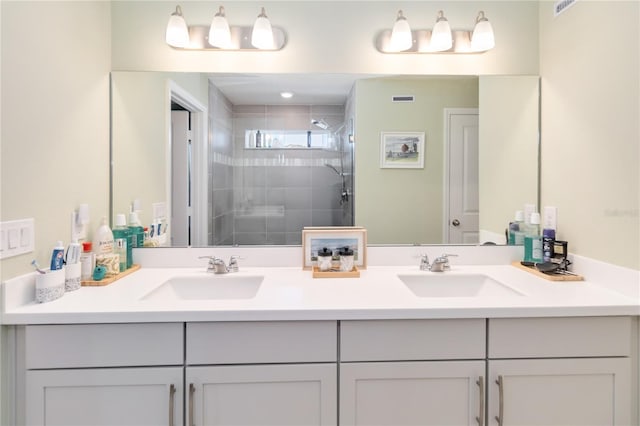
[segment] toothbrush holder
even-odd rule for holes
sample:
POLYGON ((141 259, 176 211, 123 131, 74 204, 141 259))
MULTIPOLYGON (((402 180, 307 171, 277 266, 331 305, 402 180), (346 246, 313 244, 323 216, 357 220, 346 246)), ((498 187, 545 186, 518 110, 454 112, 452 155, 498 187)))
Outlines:
POLYGON ((65 267, 61 269, 52 271, 48 271, 44 274, 36 274, 35 298, 37 303, 42 303, 55 300, 63 296, 65 292, 65 267))
POLYGON ((81 287, 81 263, 77 263, 65 265, 65 291, 67 292, 76 290, 81 287))

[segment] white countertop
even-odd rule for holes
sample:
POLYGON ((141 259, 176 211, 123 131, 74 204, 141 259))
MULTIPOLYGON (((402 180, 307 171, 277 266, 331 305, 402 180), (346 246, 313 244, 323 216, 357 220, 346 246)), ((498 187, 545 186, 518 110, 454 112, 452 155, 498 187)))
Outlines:
POLYGON ((419 271, 418 266, 371 266, 361 272, 360 278, 313 278, 311 271, 298 267, 241 267, 240 273, 217 275, 204 272, 204 267, 175 268, 145 267, 109 285, 100 287, 83 287, 54 301, 40 304, 33 301, 33 284, 17 288, 16 282, 4 282, 2 324, 87 323, 215 321, 383 319, 473 318, 561 316, 587 316, 640 315, 638 299, 589 280, 578 282, 554 282, 545 280, 507 264, 494 265, 454 265, 451 271, 440 273, 419 271), (248 299, 204 300, 140 300, 173 276, 207 277, 213 280, 256 275, 265 276, 255 297, 248 299), (482 297, 417 297, 403 283, 397 276, 404 273, 430 275, 483 274, 521 293, 515 293, 482 297), (7 283, 14 287, 8 291, 7 283))

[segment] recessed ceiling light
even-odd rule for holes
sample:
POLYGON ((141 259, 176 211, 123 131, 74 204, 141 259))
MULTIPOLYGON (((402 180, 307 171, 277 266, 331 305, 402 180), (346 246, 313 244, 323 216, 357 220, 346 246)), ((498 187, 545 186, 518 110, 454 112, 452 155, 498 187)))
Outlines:
POLYGON ((291 92, 281 92, 280 94, 282 98, 288 99, 293 97, 293 93, 291 92))

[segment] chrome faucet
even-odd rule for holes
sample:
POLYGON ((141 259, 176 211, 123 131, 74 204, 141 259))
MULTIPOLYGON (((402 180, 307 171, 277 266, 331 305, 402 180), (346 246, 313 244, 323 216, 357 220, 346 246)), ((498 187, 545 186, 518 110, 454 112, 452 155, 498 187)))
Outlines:
POLYGON ((198 258, 205 258, 209 259, 207 267, 207 271, 216 274, 225 274, 231 272, 239 272, 238 260, 238 256, 231 256, 228 267, 223 260, 215 256, 202 256, 198 258))
POLYGON ((420 270, 426 271, 437 272, 443 272, 450 269, 449 257, 455 257, 458 255, 452 254, 444 254, 438 257, 430 265, 428 257, 426 254, 422 254, 420 264, 420 270))

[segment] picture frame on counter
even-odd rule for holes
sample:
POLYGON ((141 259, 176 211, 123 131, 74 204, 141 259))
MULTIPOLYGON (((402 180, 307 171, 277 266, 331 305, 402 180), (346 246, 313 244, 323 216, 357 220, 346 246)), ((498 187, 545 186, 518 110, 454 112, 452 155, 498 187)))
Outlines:
POLYGON ((333 251, 335 260, 338 260, 338 252, 340 248, 348 247, 354 251, 354 265, 359 269, 366 269, 366 247, 367 232, 364 227, 305 227, 302 231, 303 270, 311 270, 316 263, 318 251, 327 248, 333 251))

